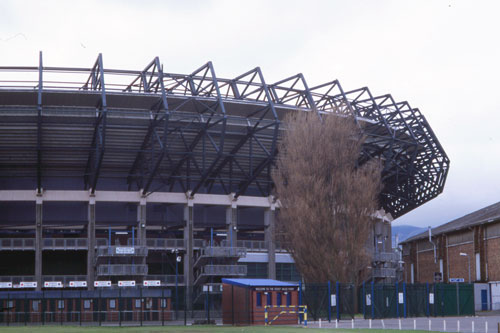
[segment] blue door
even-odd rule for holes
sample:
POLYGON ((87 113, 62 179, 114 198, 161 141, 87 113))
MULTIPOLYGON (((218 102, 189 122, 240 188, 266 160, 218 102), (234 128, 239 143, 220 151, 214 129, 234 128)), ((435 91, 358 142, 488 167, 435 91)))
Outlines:
POLYGON ((482 291, 481 289, 481 300, 482 310, 484 311, 488 310, 487 290, 483 289, 482 291))

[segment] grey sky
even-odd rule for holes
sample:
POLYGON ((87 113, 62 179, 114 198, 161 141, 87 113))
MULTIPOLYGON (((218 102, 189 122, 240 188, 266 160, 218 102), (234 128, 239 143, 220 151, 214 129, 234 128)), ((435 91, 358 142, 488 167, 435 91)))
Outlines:
POLYGON ((500 200, 500 98, 498 91, 500 84, 499 2, 493 1, 258 1, 4 1, 0 2, 0 65, 37 65, 38 50, 44 51, 44 66, 90 67, 99 52, 103 53, 105 67, 141 69, 155 56, 159 56, 167 72, 189 73, 211 59, 219 77, 233 77, 257 66, 261 66, 268 84, 302 71, 311 86, 337 78, 346 90, 368 85, 374 94, 390 93, 398 100, 407 100, 412 106, 420 109, 431 125, 451 160, 451 167, 444 193, 432 201, 397 220, 395 224, 438 225, 500 200))

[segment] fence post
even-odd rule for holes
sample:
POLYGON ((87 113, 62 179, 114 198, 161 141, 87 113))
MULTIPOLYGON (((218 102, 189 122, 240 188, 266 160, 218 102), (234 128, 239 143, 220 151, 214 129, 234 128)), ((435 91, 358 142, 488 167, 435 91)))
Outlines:
POLYGON ((167 301, 164 295, 165 290, 166 289, 162 288, 162 297, 160 302, 161 314, 162 322, 162 326, 164 326, 164 312, 167 305, 167 301))
POLYGON ((98 318, 99 326, 101 326, 101 307, 102 295, 102 291, 103 290, 99 289, 98 307, 98 318))
POLYGON ((122 323, 121 312, 122 296, 121 289, 119 289, 118 310, 119 322, 119 326, 120 328, 122 323))
POLYGON ((375 305, 374 290, 374 282, 372 279, 371 284, 371 315, 372 319, 375 318, 375 308, 374 303, 375 305))
POLYGON ((430 315, 430 311, 429 294, 429 284, 427 281, 426 286, 426 299, 425 297, 426 303, 426 314, 428 318, 430 315))
POLYGON ((184 326, 187 326, 187 304, 186 306, 187 300, 187 285, 185 285, 184 288, 184 326))
POLYGON ((28 314, 30 310, 29 303, 27 299, 27 293, 25 293, 24 310, 25 308, 24 318, 25 326, 27 326, 27 320, 28 314), (28 311, 25 310, 27 309, 28 311))
POLYGON ((331 306, 332 308, 331 299, 331 283, 329 280, 327 285, 328 289, 328 318, 329 324, 331 321, 331 306))
POLYGON ((366 298, 365 291, 366 293, 365 288, 365 282, 363 282, 362 287, 362 300, 363 314, 363 318, 366 319, 366 303, 365 296, 366 298))
POLYGON ((403 292, 404 308, 404 317, 407 318, 407 297, 406 282, 403 282, 403 292))
MULTIPOLYGON (((299 305, 302 305, 302 282, 300 279, 299 284, 299 305)), ((302 316, 303 315, 299 314, 299 320, 301 324, 302 322, 302 316)))
POLYGON ((400 304, 399 301, 399 287, 398 282, 395 282, 396 296, 396 314, 398 318, 400 317, 399 308, 400 307, 399 304, 400 304))
POLYGON ((79 324, 81 327, 82 323, 82 298, 81 296, 82 292, 80 289, 79 309, 79 324))
POLYGON ((338 281, 336 283, 336 303, 337 303, 336 307, 336 311, 337 319, 340 320, 340 285, 338 281))
POLYGON ((232 323, 233 327, 235 323, 234 322, 234 287, 235 286, 231 285, 231 303, 232 301, 231 307, 231 311, 232 323))
POLYGON ((140 311, 140 325, 142 328, 143 324, 143 313, 144 301, 142 292, 142 288, 139 288, 140 292, 140 301, 141 299, 140 306, 141 304, 140 311))

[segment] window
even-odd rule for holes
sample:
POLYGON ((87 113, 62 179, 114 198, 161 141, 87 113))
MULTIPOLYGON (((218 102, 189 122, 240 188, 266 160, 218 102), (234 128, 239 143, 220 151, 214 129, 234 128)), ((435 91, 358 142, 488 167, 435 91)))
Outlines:
POLYGON ((276 295, 276 304, 277 306, 281 306, 282 304, 282 296, 281 292, 277 292, 276 295))
POLYGON ((301 279, 299 272, 296 269, 295 265, 292 263, 277 263, 276 266, 276 276, 277 280, 284 281, 300 281, 301 279))
POLYGON ((260 292, 256 294, 256 306, 258 307, 262 307, 262 296, 260 292))
POLYGON ((112 299, 110 299, 109 302, 109 308, 112 309, 116 308, 116 300, 112 299))
POLYGON ((140 299, 136 299, 135 302, 135 307, 137 308, 141 308, 141 301, 140 299))
POLYGON ((167 306, 167 300, 163 298, 162 300, 161 298, 161 308, 166 308, 167 306))
POLYGON ((32 303, 32 307, 33 311, 39 311, 39 302, 41 301, 34 300, 32 303))
POLYGON ((238 265, 245 265, 247 268, 247 273, 246 277, 249 278, 267 278, 268 274, 268 264, 266 263, 241 263, 238 265))
POLYGON ((91 301, 89 300, 84 300, 84 309, 90 309, 91 301))
POLYGON ((58 309, 64 309, 64 300, 58 300, 58 309))
POLYGON ((270 306, 272 305, 272 294, 273 293, 269 292, 267 294, 267 305, 270 306))

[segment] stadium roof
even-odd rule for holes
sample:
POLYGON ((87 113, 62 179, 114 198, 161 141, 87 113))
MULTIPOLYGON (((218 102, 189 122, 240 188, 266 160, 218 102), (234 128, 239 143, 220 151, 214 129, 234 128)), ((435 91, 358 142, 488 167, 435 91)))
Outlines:
POLYGON ((206 193, 269 196, 273 188, 271 172, 277 151, 281 122, 287 113, 300 111, 354 116, 367 137, 359 161, 361 165, 372 159, 381 159, 383 163, 382 180, 384 185, 379 204, 395 219, 439 195, 443 190, 449 166, 449 159, 424 116, 407 102, 398 102, 389 94, 374 97, 367 87, 345 91, 337 79, 311 88, 301 73, 268 85, 260 69, 255 68, 233 79, 217 78, 211 61, 189 74, 165 73, 157 57, 142 70, 118 70, 105 68, 100 54, 92 68, 43 67, 41 53, 38 67, 0 67, 0 188, 5 189, 39 189, 118 190, 141 191, 145 195, 152 192, 206 193))
MULTIPOLYGON (((466 228, 478 225, 489 223, 498 222, 500 219, 500 202, 499 202, 466 215, 442 225, 431 229, 433 236, 444 234, 460 230, 466 228)), ((407 239, 399 244, 406 243, 421 239, 424 239, 428 237, 428 231, 425 231, 407 239)))

